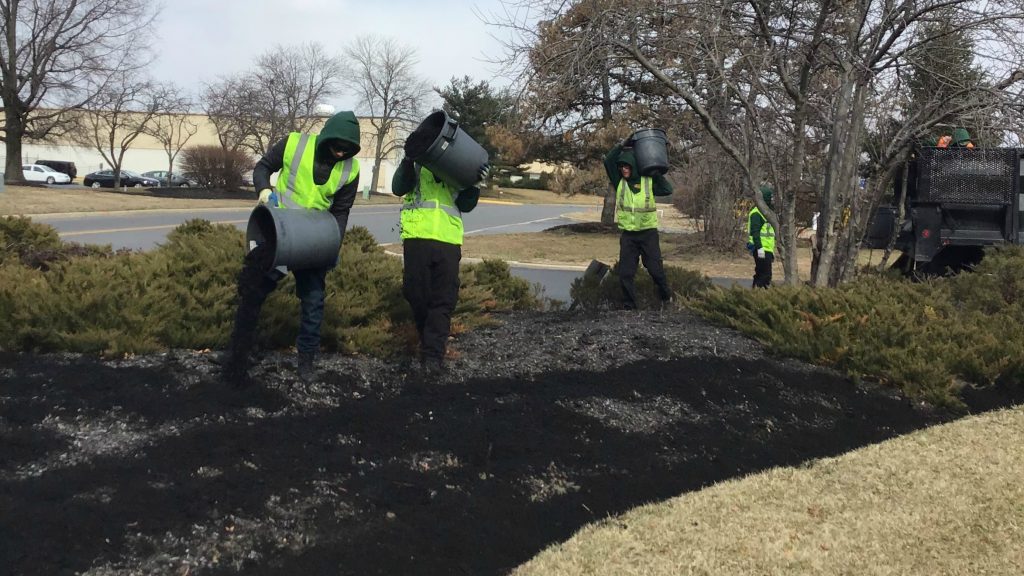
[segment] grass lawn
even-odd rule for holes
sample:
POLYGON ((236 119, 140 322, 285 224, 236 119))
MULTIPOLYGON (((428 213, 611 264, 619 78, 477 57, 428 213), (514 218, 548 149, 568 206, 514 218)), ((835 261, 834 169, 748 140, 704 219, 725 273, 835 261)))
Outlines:
MULTIPOLYGON (((64 213, 139 210, 187 210, 225 208, 246 208, 254 206, 257 195, 253 191, 251 199, 214 199, 202 198, 203 190, 195 189, 196 198, 164 198, 144 194, 131 189, 127 192, 115 192, 109 189, 55 188, 20 186, 6 186, 0 193, 0 216, 64 213)), ((357 194, 356 204, 396 204, 400 199, 389 194, 374 194, 367 201, 357 194)))
POLYGON ((956 421, 797 468, 783 468, 724 483, 661 503, 646 506, 584 528, 566 543, 550 548, 513 573, 517 576, 622 575, 833 575, 922 575, 1024 574, 1024 453, 1018 447, 1024 433, 1024 406, 956 421))
MULTIPOLYGON (((556 265, 586 266, 593 258, 611 264, 617 261, 619 252, 619 232, 581 233, 562 229, 537 233, 493 235, 467 235, 464 241, 463 256, 471 258, 498 258, 512 261, 556 265)), ((753 262, 748 253, 740 247, 733 253, 712 251, 700 245, 699 236, 692 233, 671 233, 662 232, 660 236, 663 255, 666 264, 698 271, 710 276, 734 278, 744 278, 753 274, 753 262)), ((801 250, 801 274, 809 277, 810 257, 809 246, 801 250)), ((777 263, 775 272, 781 277, 781 265, 777 263)))
POLYGON ((580 195, 568 196, 556 194, 550 191, 499 187, 481 188, 481 200, 490 200, 523 203, 528 204, 572 204, 595 205, 600 206, 603 202, 603 197, 590 195, 580 195))
MULTIPOLYGON (((22 186, 6 186, 0 193, 0 216, 135 210, 154 210, 236 208, 249 208, 255 203, 256 193, 252 193, 252 199, 214 199, 202 198, 203 191, 195 189, 196 198, 164 198, 142 194, 133 190, 126 192, 115 192, 109 189, 53 188, 22 186)), ((548 204, 601 204, 602 198, 594 196, 582 196, 566 197, 545 191, 518 189, 502 189, 500 194, 494 189, 485 189, 481 199, 506 202, 548 204)), ((390 194, 372 194, 368 200, 357 194, 355 205, 396 204, 402 200, 390 194)))
MULTIPOLYGON (((473 258, 499 258, 512 261, 547 264, 587 265, 593 258, 610 264, 618 260, 619 246, 619 233, 575 233, 564 229, 537 233, 490 235, 467 235, 464 241, 463 256, 473 258)), ((734 277, 745 277, 752 273, 752 263, 747 253, 729 254, 709 252, 706 248, 698 249, 697 240, 693 234, 661 233, 661 246, 666 264, 702 271, 715 276, 734 277)))

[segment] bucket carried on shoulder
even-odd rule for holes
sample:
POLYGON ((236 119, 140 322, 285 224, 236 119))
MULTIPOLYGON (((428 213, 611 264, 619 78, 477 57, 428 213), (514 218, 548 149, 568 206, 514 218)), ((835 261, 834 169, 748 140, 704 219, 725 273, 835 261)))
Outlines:
POLYGON ((336 219, 329 211, 300 209, 274 208, 260 204, 251 213, 247 224, 246 237, 249 252, 257 246, 265 246, 267 255, 260 264, 265 271, 280 267, 296 270, 330 267, 336 265, 341 245, 341 235, 336 219))
POLYGON ((638 170, 642 176, 653 176, 664 175, 669 168, 667 145, 668 140, 664 130, 652 128, 645 128, 635 131, 631 137, 634 143, 633 148, 638 170))
POLYGON ((435 175, 457 190, 461 190, 474 185, 479 181, 479 169, 490 160, 484 148, 459 127, 458 123, 443 111, 438 111, 428 115, 408 138, 406 144, 406 155, 415 162, 426 167, 435 175))

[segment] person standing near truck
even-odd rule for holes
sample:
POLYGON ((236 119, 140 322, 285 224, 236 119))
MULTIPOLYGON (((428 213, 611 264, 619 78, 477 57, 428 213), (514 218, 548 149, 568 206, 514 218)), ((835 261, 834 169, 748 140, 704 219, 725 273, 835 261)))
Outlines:
MULTIPOLYGON (((771 284, 775 245, 775 229, 756 205, 748 213, 748 242, 747 247, 754 259, 755 265, 752 288, 768 288, 771 284)), ((773 208, 773 189, 769 186, 765 185, 760 187, 762 198, 769 208, 773 208)))
POLYGON ((618 272, 623 295, 623 307, 628 310, 636 309, 635 277, 640 259, 656 285, 663 307, 673 299, 663 265, 658 232, 658 216, 654 197, 671 195, 673 191, 672 186, 663 175, 652 176, 641 176, 638 170, 631 139, 626 139, 608 152, 604 160, 607 175, 616 195, 616 220, 621 233, 618 272))
MULTIPOLYGON (((358 188, 359 164, 355 156, 361 149, 359 123, 353 112, 342 111, 329 118, 318 134, 292 133, 275 143, 258 162, 253 171, 253 181, 259 193, 259 203, 282 209, 327 210, 335 217, 342 239, 346 230, 348 217, 358 188), (280 171, 275 190, 271 188, 270 175, 280 171)), ((223 378, 235 386, 247 386, 250 355, 255 347, 259 315, 263 303, 286 273, 277 269, 265 270, 262 260, 265 256, 258 247, 248 253, 238 280, 238 307, 223 369, 223 378)), ((320 346, 320 329, 323 317, 327 274, 333 266, 291 271, 296 280, 296 294, 300 301, 301 318, 296 343, 297 354, 296 373, 300 381, 308 382, 313 378, 315 358, 320 346)))

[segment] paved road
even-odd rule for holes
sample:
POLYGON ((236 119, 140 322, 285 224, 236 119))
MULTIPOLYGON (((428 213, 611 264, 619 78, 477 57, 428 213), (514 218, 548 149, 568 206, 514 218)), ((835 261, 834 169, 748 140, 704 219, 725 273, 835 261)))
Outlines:
MULTIPOLYGON (((199 218, 215 222, 232 224, 243 230, 249 214, 249 209, 215 209, 217 210, 139 211, 120 213, 86 213, 58 216, 32 217, 36 221, 48 223, 56 228, 63 239, 80 243, 109 244, 116 249, 121 248, 144 250, 150 249, 162 242, 169 231, 188 219, 199 218)), ((566 213, 592 208, 584 205, 511 205, 481 204, 465 217, 466 234, 497 234, 519 232, 535 232, 572 221, 561 217, 566 213)), ((398 219, 399 205, 354 206, 349 221, 349 226, 365 226, 380 243, 395 243, 399 241, 398 219)), ((582 270, 567 270, 524 266, 512 268, 516 275, 543 287, 547 297, 568 302, 571 282, 582 275, 582 270)), ((711 278, 717 285, 727 286, 746 282, 725 278, 711 278)))
MULTIPOLYGON (((199 218, 215 222, 232 224, 244 230, 250 209, 216 209, 207 210, 155 211, 93 214, 85 213, 71 215, 32 217, 37 221, 48 223, 56 228, 63 239, 80 243, 109 244, 115 248, 150 249, 162 242, 168 232, 188 219, 199 218)), ((471 213, 465 215, 466 234, 489 234, 540 231, 553 226, 571 222, 560 215, 585 209, 587 206, 565 205, 511 205, 481 204, 471 213)), ((399 242, 399 205, 389 205, 355 206, 350 216, 349 226, 365 226, 381 244, 399 242)))
MULTIPOLYGON (((54 226, 64 240, 92 244, 109 244, 116 249, 125 248, 140 250, 151 249, 163 241, 169 231, 188 219, 199 218, 214 222, 231 224, 243 230, 249 215, 249 209, 218 209, 212 210, 138 211, 119 213, 85 213, 69 215, 33 217, 34 220, 54 226)), ((572 221, 561 217, 565 213, 578 211, 593 207, 582 205, 513 205, 481 204, 464 218, 466 235, 523 232, 535 232, 572 221)), ((365 226, 380 243, 397 243, 399 239, 399 205, 394 205, 354 206, 349 221, 349 226, 365 226)), ((568 301, 571 281, 580 275, 582 271, 520 268, 514 268, 513 273, 533 283, 541 283, 548 297, 568 301)))

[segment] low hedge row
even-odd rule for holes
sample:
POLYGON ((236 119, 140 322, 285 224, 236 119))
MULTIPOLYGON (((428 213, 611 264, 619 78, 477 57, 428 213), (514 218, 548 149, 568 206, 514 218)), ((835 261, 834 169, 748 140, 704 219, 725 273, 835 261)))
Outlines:
MULTIPOLYGON (((114 252, 107 248, 62 243, 53 228, 21 218, 0 218, 0 246, 7 247, 0 255, 0 349, 34 351, 72 351, 116 355, 151 352, 171 348, 223 348, 229 336, 236 303, 236 281, 245 247, 241 233, 233 227, 193 219, 171 232, 163 246, 149 252, 114 252)), ((328 290, 322 334, 325 350, 384 355, 402 348, 412 316, 401 294, 402 262, 386 255, 366 229, 357 227, 346 232, 340 265, 327 276, 328 290)), ((540 308, 539 299, 528 283, 512 275, 506 263, 489 261, 463 268, 459 306, 454 319, 458 325, 470 326, 484 322, 489 311, 540 308)), ((294 295, 294 282, 289 275, 266 302, 261 317, 260 344, 273 348, 290 347, 298 328, 298 305, 294 295)))

